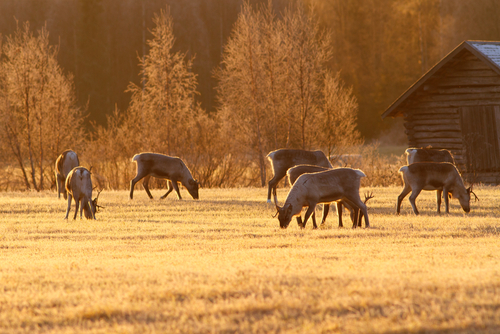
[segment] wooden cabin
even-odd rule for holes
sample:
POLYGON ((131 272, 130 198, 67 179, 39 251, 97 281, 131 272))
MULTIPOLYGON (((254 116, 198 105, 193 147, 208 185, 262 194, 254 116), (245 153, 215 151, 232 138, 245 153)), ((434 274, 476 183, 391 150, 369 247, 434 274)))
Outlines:
POLYGON ((429 147, 450 150, 454 155, 457 166, 467 181, 494 184, 500 184, 500 42, 466 41, 457 47, 426 73, 405 92, 382 114, 382 118, 389 117, 404 117, 404 121, 409 147, 429 147))

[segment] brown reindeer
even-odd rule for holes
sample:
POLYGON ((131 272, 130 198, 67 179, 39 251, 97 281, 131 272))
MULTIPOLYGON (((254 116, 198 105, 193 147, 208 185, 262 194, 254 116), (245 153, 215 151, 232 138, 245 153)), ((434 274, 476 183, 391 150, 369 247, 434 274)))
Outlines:
POLYGON ((277 185, 286 175, 287 170, 292 167, 303 164, 314 165, 332 169, 331 163, 323 152, 319 150, 315 151, 311 151, 296 149, 280 149, 270 152, 267 156, 271 164, 273 171, 273 177, 268 184, 268 193, 267 202, 271 204, 271 191, 273 192, 275 205, 277 202, 277 185))
MULTIPOLYGON (((397 214, 400 214, 401 201, 411 192, 409 199, 415 214, 419 214, 415 201, 422 190, 437 190, 444 193, 444 197, 446 213, 449 213, 449 194, 454 198, 458 199, 462 208, 466 213, 470 212, 470 195, 473 193, 477 200, 477 196, 473 192, 472 187, 465 188, 463 181, 457 169, 453 164, 446 162, 419 162, 399 168, 404 183, 404 187, 397 200, 397 214)), ((441 196, 437 196, 437 200, 438 212, 440 212, 441 196)))
POLYGON ((191 173, 183 161, 179 158, 156 153, 141 153, 135 155, 131 161, 137 163, 137 175, 131 180, 130 187, 130 199, 133 199, 133 193, 135 184, 139 181, 144 178, 143 185, 148 196, 152 199, 153 197, 149 190, 148 183, 151 176, 158 178, 169 180, 167 193, 160 198, 164 200, 172 190, 176 191, 178 199, 182 199, 178 186, 178 182, 184 185, 194 200, 199 198, 198 190, 199 188, 199 183, 192 177, 191 173))
POLYGON ((55 166, 56 188, 57 188, 58 198, 60 198, 60 194, 63 193, 64 199, 67 199, 67 192, 65 186, 65 181, 67 176, 71 170, 79 165, 79 160, 77 155, 74 151, 70 150, 66 150, 56 159, 55 166))

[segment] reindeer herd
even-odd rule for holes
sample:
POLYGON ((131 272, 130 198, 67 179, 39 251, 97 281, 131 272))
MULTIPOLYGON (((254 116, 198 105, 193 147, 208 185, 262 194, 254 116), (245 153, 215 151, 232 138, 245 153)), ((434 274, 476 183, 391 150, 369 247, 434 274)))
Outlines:
MULTIPOLYGON (((333 168, 329 160, 322 151, 311 151, 295 149, 281 149, 270 152, 267 156, 273 171, 273 178, 269 181, 267 202, 271 203, 272 192, 279 222, 281 228, 287 228, 294 216, 300 228, 304 228, 310 216, 313 222, 313 229, 317 228, 315 210, 317 204, 323 204, 322 226, 325 222, 331 203, 336 202, 339 222, 339 227, 343 227, 342 216, 343 206, 349 211, 353 228, 360 227, 364 217, 365 227, 370 227, 366 202, 373 197, 373 193, 365 195, 365 201, 361 200, 359 192, 362 178, 367 176, 361 170, 349 168, 333 168), (278 206, 277 185, 286 176, 291 186, 283 206, 278 206), (303 221, 300 215, 304 207, 307 207, 303 221)), ((429 148, 410 148, 405 151, 408 165, 399 168, 404 185, 403 189, 397 199, 396 213, 400 214, 401 202, 411 192, 409 199, 414 213, 419 214, 415 201, 422 190, 436 191, 437 211, 439 214, 443 197, 446 213, 449 213, 449 198, 457 198, 462 208, 466 213, 470 212, 470 202, 471 194, 478 200, 471 187, 466 188, 455 164, 453 157, 449 151, 429 148)), ((179 181, 194 199, 199 199, 199 182, 195 180, 185 163, 179 158, 156 153, 139 153, 132 158, 137 167, 137 173, 130 183, 130 199, 133 199, 134 185, 142 179, 144 188, 148 196, 153 199, 149 189, 149 179, 153 177, 167 180, 167 191, 160 199, 165 199, 172 190, 176 192, 178 199, 182 199, 178 185, 179 181)), ((57 192, 59 199, 61 192, 68 203, 65 219, 67 220, 73 198, 76 204, 74 220, 80 208, 80 219, 83 213, 87 219, 95 219, 95 213, 100 207, 97 203, 100 191, 96 198, 92 199, 91 169, 80 166, 77 154, 68 149, 57 158, 55 166, 57 192)))

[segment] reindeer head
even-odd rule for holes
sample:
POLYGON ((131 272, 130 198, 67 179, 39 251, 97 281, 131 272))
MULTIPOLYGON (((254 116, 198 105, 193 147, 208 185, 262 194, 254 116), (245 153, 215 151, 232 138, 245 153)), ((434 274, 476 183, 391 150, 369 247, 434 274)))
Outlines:
MULTIPOLYGON (((285 229, 287 228, 290 223, 293 216, 292 213, 292 206, 289 202, 287 205, 286 203, 283 207, 279 207, 277 204, 276 206, 278 218, 280 224, 280 228, 285 229)), ((275 214, 273 218, 277 216, 275 214)))
POLYGON ((197 180, 193 179, 191 179, 188 181, 188 185, 187 183, 186 188, 190 194, 193 198, 194 199, 199 199, 199 190, 200 184, 197 180))

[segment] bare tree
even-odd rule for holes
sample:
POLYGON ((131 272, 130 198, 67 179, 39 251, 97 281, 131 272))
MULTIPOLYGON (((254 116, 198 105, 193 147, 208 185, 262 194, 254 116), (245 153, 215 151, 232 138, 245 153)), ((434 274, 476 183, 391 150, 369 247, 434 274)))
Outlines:
POLYGON ((335 155, 340 155, 348 152, 354 146, 362 145, 362 141, 360 133, 356 130, 358 105, 355 96, 353 95, 352 88, 347 88, 341 79, 338 72, 335 76, 330 73, 326 73, 322 89, 322 101, 320 110, 317 116, 317 122, 316 141, 319 145, 327 150, 328 157, 335 155))
MULTIPOLYGON (((311 118, 319 105, 322 77, 326 69, 326 64, 332 55, 329 33, 321 33, 318 22, 311 9, 308 13, 303 5, 298 1, 295 10, 287 9, 280 25, 284 40, 284 52, 286 53, 287 83, 286 89, 287 99, 290 103, 288 110, 289 124, 298 123, 300 136, 300 145, 302 149, 308 149, 314 144, 312 138, 308 136, 309 129, 313 129, 311 118)), ((290 132, 287 137, 289 142, 291 136, 290 132)), ((290 126, 288 131, 293 131, 290 126)))
POLYGON ((7 146, 6 150, 18 163, 26 189, 42 190, 50 183, 54 184, 53 169, 54 161, 63 149, 78 146, 84 138, 81 126, 82 119, 80 110, 76 107, 72 77, 64 75, 57 62, 57 48, 49 45, 47 29, 43 28, 34 36, 28 23, 17 29, 13 36, 8 36, 2 47, 3 56, 0 61, 0 114, 1 122, 0 135, 2 144, 7 146), (48 174, 50 182, 44 180, 48 174))
POLYGON ((314 16, 298 2, 290 8, 278 19, 272 8, 272 2, 268 1, 268 5, 254 8, 246 1, 243 6, 230 38, 225 48, 221 69, 218 74, 219 83, 218 92, 221 119, 228 138, 237 138, 237 143, 232 143, 231 152, 251 158, 258 167, 261 184, 265 184, 266 164, 264 158, 270 150, 282 147, 293 147, 308 148, 317 145, 312 134, 314 129, 312 116, 317 113, 320 102, 322 79, 326 63, 331 55, 328 34, 322 34, 314 16))

